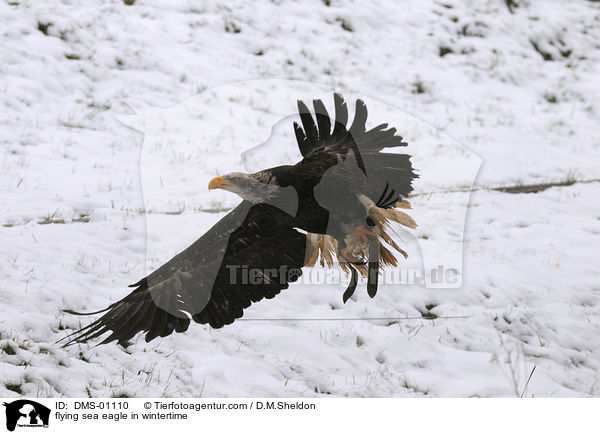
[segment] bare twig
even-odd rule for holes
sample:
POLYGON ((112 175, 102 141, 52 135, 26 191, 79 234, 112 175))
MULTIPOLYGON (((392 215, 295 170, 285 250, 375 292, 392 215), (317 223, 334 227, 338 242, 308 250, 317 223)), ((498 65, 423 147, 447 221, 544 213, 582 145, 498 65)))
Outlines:
POLYGON ((532 377, 537 365, 534 365, 534 366, 524 387, 523 391, 520 396, 520 398, 523 398, 524 395, 530 381, 532 377))

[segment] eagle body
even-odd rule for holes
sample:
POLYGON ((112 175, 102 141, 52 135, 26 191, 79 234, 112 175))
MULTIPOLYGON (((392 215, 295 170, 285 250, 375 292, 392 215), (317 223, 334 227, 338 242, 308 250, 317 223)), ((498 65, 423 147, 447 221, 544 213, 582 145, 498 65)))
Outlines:
POLYGON ((416 177, 408 155, 380 151, 408 145, 386 123, 366 130, 367 110, 363 101, 357 99, 353 123, 347 128, 348 110, 345 101, 339 94, 334 94, 335 118, 330 117, 321 100, 313 100, 314 117, 305 104, 297 101, 301 124, 293 124, 297 143, 303 158, 294 165, 282 165, 251 174, 236 172, 213 178, 208 189, 221 188, 239 195, 243 201, 190 246, 153 272, 133 285, 133 292, 100 311, 83 314, 66 309, 68 313, 83 315, 104 314, 98 319, 65 337, 66 345, 84 343, 109 333, 100 343, 117 342, 123 344, 140 332, 145 333, 145 341, 187 330, 191 321, 219 328, 243 316, 243 311, 253 303, 274 297, 300 277, 302 268, 318 264, 332 266, 336 263, 345 271, 352 274, 350 285, 343 296, 345 302, 357 286, 357 272, 368 278, 367 291, 373 298, 377 289, 377 277, 380 265, 398 266, 394 251, 407 256, 390 234, 392 221, 413 229, 417 225, 405 211, 411 206, 405 199, 412 190, 412 182, 416 177))

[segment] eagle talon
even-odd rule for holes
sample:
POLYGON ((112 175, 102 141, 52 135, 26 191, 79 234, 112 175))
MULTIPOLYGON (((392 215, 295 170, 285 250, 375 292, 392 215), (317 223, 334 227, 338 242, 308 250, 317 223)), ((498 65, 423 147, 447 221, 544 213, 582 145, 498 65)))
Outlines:
POLYGON ((361 225, 356 227, 356 236, 357 240, 362 241, 360 242, 367 243, 368 241, 368 237, 371 236, 378 236, 375 232, 368 230, 365 226, 361 225))
POLYGON ((349 249, 339 249, 340 256, 350 263, 356 263, 361 262, 361 258, 357 258, 352 254, 346 251, 349 249))

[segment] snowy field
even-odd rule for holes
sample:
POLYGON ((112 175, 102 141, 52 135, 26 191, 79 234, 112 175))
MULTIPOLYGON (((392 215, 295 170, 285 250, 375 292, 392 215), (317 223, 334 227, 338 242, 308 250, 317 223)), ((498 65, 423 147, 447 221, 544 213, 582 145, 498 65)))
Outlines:
POLYGON ((358 2, 344 0, 199 2, 138 0, 134 3, 0 0, 0 397, 88 397, 319 397, 583 397, 600 395, 600 288, 598 250, 600 243, 600 2, 587 0, 467 0, 358 2), (351 106, 356 96, 367 100, 371 126, 388 121, 406 139, 420 175, 411 201, 419 228, 405 237, 409 266, 419 266, 421 250, 437 246, 462 246, 463 286, 458 290, 387 284, 371 300, 361 282, 353 299, 342 304, 343 284, 295 284, 274 299, 261 301, 245 311, 244 319, 286 319, 282 321, 239 321, 218 331, 195 323, 184 333, 146 343, 140 335, 127 349, 119 345, 61 347, 54 342, 94 318, 62 314, 64 308, 87 311, 100 309, 130 292, 127 287, 195 240, 239 200, 231 193, 206 191, 207 180, 221 173, 262 165, 268 160, 294 162, 299 156, 289 118, 297 98, 309 99, 313 88, 331 109, 331 89, 343 92, 351 106), (520 187, 536 184, 559 184, 536 192, 504 191, 496 187, 520 187), (279 153, 247 153, 266 141, 279 145, 279 153), (476 166, 459 163, 469 156, 477 160, 476 166), (342 318, 398 318, 385 320, 346 320, 342 318), (466 222, 461 210, 468 203, 466 222))

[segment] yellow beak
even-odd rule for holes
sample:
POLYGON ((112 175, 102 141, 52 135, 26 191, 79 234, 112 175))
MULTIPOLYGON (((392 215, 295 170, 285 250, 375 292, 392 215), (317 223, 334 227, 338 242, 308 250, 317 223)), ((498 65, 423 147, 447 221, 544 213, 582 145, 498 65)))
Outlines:
POLYGON ((221 189, 229 187, 233 187, 233 184, 229 183, 224 180, 222 176, 219 176, 214 178, 209 182, 208 187, 209 190, 222 188, 221 189))

